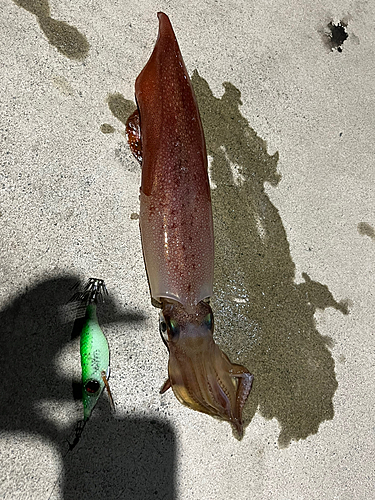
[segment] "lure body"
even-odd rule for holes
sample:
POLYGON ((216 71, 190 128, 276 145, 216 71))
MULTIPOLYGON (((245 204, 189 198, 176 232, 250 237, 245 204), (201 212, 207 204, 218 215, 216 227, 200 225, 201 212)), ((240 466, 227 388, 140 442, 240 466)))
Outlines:
POLYGON ((86 421, 90 416, 92 411, 105 387, 105 383, 102 374, 108 378, 109 374, 109 350, 108 343, 98 323, 96 311, 96 304, 88 304, 86 311, 85 322, 80 337, 80 348, 82 375, 84 418, 86 421))
POLYGON ((180 402, 194 409, 230 421, 242 436, 242 409, 249 394, 253 378, 245 367, 233 365, 213 340, 213 314, 207 299, 213 294, 214 244, 212 213, 204 134, 194 93, 171 23, 165 14, 159 12, 159 35, 152 55, 136 80, 135 91, 138 108, 129 119, 127 125, 128 142, 134 155, 142 163, 142 178, 140 194, 140 226, 143 251, 152 299, 161 304, 160 331, 169 350, 169 377, 162 390, 171 387, 180 402))
POLYGON ((110 358, 108 342, 99 325, 97 315, 97 304, 98 300, 103 300, 102 294, 107 292, 104 281, 91 278, 82 292, 78 292, 72 297, 71 301, 77 301, 80 305, 85 307, 85 315, 83 321, 80 320, 81 329, 80 334, 80 349, 82 376, 82 398, 84 410, 84 421, 88 420, 93 410, 105 387, 107 388, 112 407, 113 402, 108 383, 110 358))

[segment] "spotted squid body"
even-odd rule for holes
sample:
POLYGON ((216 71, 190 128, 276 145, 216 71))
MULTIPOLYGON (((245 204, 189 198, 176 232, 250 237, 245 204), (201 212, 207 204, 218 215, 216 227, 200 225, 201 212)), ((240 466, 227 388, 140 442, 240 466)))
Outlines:
POLYGON ((231 422, 241 437, 243 432, 242 410, 251 389, 253 377, 245 367, 231 363, 228 358, 215 343, 213 337, 213 314, 208 301, 213 289, 214 247, 213 225, 205 140, 195 96, 169 18, 163 13, 159 13, 159 34, 154 50, 148 62, 136 80, 135 91, 138 109, 128 118, 127 135, 132 152, 142 165, 142 177, 140 193, 140 225, 143 251, 152 299, 161 306, 159 329, 169 351, 168 379, 160 392, 171 387, 178 400, 191 408, 231 422))

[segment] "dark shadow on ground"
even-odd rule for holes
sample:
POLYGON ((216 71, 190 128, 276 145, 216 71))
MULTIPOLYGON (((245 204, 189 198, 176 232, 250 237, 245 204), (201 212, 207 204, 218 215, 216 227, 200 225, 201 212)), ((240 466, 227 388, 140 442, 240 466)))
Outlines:
MULTIPOLYGON (((60 452, 64 463, 64 472, 62 482, 63 498, 103 498, 112 499, 123 498, 142 499, 161 498, 174 499, 175 438, 173 430, 168 422, 143 418, 116 418, 109 413, 108 403, 103 396, 85 428, 78 446, 68 453, 67 439, 74 435, 75 424, 69 429, 62 430, 43 415, 39 403, 48 402, 57 406, 73 400, 72 381, 57 373, 55 362, 62 349, 71 341, 73 319, 66 323, 63 313, 65 305, 72 294, 71 288, 78 280, 77 276, 67 275, 39 282, 12 300, 0 313, 0 352, 1 366, 6 380, 1 387, 0 435, 19 432, 40 437, 60 452)), ((141 314, 125 309, 109 295, 103 307, 102 314, 98 315, 101 324, 142 322, 144 318, 141 314)))
POLYGON ((136 418, 116 419, 109 415, 108 402, 102 401, 100 408, 96 410, 86 426, 79 443, 75 449, 67 455, 67 460, 64 487, 64 500, 77 500, 83 498, 94 500, 110 499, 108 500, 123 499, 141 500, 146 499, 164 499, 173 500, 175 496, 174 488, 176 447, 174 433, 170 425, 167 421, 136 418))
POLYGON ((265 142, 258 136, 240 112, 241 94, 231 83, 224 83, 224 95, 220 98, 216 98, 203 78, 195 71, 191 77, 202 118, 208 153, 212 158, 211 177, 216 187, 212 191, 215 237, 215 284, 212 302, 216 322, 215 331, 216 340, 233 361, 244 365, 255 375, 254 385, 245 409, 245 425, 249 424, 257 409, 268 419, 276 418, 280 424, 279 446, 286 446, 293 440, 299 440, 317 432, 321 422, 333 418, 334 412, 332 400, 337 386, 333 360, 329 348, 333 341, 317 332, 314 317, 315 308, 333 307, 345 314, 349 313, 346 304, 336 302, 326 286, 312 280, 303 272, 304 283, 295 284, 295 266, 292 260, 283 224, 278 211, 264 191, 265 182, 277 187, 281 176, 277 173, 278 153, 269 156, 265 142))

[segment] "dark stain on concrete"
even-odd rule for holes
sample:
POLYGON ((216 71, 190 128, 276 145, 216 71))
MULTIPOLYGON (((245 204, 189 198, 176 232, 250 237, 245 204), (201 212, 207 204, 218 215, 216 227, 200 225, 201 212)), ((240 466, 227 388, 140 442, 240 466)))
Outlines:
POLYGON ((54 46, 60 53, 69 58, 75 60, 84 60, 88 53, 90 46, 85 36, 74 27, 63 21, 54 20, 50 15, 50 8, 48 0, 13 0, 16 4, 36 16, 41 29, 47 38, 50 44, 54 46))
POLYGON ((100 129, 102 133, 107 134, 113 133, 115 132, 115 128, 109 124, 105 123, 101 125, 100 129))
POLYGON ((342 20, 336 24, 332 21, 330 21, 323 32, 325 39, 326 44, 327 44, 331 51, 336 50, 339 52, 342 52, 342 48, 344 41, 348 38, 348 34, 346 29, 348 25, 347 20, 342 20))
POLYGON ((321 422, 334 418, 334 410, 332 400, 337 387, 333 358, 329 349, 333 341, 317 332, 314 316, 315 310, 333 307, 344 314, 348 312, 346 305, 335 300, 326 286, 314 281, 304 272, 304 283, 295 283, 295 266, 292 260, 286 234, 278 211, 264 191, 265 182, 277 187, 281 175, 277 172, 278 154, 268 155, 266 143, 255 132, 240 112, 241 94, 231 83, 224 83, 224 95, 220 98, 216 98, 203 78, 195 71, 192 76, 192 83, 196 94, 205 132, 208 153, 213 159, 211 166, 211 179, 217 186, 212 192, 215 235, 215 283, 212 304, 216 323, 215 339, 232 361, 245 365, 255 376, 254 385, 244 412, 245 425, 249 424, 257 410, 267 419, 277 418, 280 426, 279 446, 285 447, 293 440, 303 439, 317 432, 321 422), (238 174, 234 177, 232 173, 233 168, 238 174))
POLYGON ((365 222, 360 222, 357 227, 359 234, 370 237, 371 239, 375 240, 375 231, 373 227, 369 224, 365 222))

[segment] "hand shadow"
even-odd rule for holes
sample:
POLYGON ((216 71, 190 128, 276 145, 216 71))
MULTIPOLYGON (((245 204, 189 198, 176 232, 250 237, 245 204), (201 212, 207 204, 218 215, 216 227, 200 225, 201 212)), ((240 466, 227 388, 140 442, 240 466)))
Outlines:
POLYGON ((175 437, 172 427, 167 421, 137 417, 117 418, 110 414, 108 402, 102 398, 99 402, 88 422, 76 448, 66 456, 64 468, 65 472, 63 487, 63 500, 76 500, 80 498, 88 498, 91 500, 114 499, 130 499, 134 500, 163 499, 173 500, 175 496, 175 437))
MULTIPOLYGON (((78 446, 69 453, 66 439, 73 434, 75 423, 70 429, 62 428, 46 417, 41 410, 41 403, 58 406, 73 400, 71 381, 56 372, 56 360, 61 351, 71 340, 73 321, 66 322, 61 312, 72 294, 71 288, 79 280, 76 276, 66 275, 39 282, 9 302, 0 313, 1 330, 0 345, 1 366, 6 378, 6 384, 2 384, 1 395, 0 434, 21 432, 40 437, 60 452, 64 464, 65 478, 63 489, 64 498, 85 498, 78 489, 82 486, 88 492, 95 483, 97 492, 90 492, 91 498, 155 498, 153 491, 157 490, 162 494, 158 498, 173 498, 175 453, 173 432, 169 423, 150 419, 102 417, 102 405, 108 401, 101 402, 86 426, 78 446), (144 483, 136 484, 136 478, 129 476, 129 470, 146 478, 144 483), (83 456, 82 462, 76 465, 74 461, 83 456), (104 497, 98 494, 103 490, 107 491, 104 497), (71 468, 71 460, 75 466, 71 468), (124 490, 124 496, 119 495, 124 490)), ((99 319, 102 325, 115 322, 132 323, 144 320, 142 314, 125 310, 109 295, 104 313, 99 319)))
POLYGON ((294 282, 295 270, 282 221, 277 210, 264 191, 265 182, 275 187, 281 178, 277 171, 278 153, 268 156, 266 144, 254 131, 239 111, 241 93, 230 83, 224 83, 224 95, 220 98, 215 98, 206 81, 194 70, 192 81, 201 114, 207 145, 207 154, 212 157, 210 172, 215 187, 212 192, 215 238, 215 282, 212 303, 215 316, 215 335, 220 346, 232 361, 245 365, 254 375, 254 385, 244 412, 245 425, 248 425, 258 408, 263 416, 269 419, 276 418, 281 428, 278 442, 281 447, 289 445, 290 441, 302 439, 317 432, 321 422, 334 417, 332 398, 337 387, 333 359, 329 350, 331 340, 319 334, 315 326, 314 313, 316 308, 334 307, 344 314, 348 314, 347 305, 336 302, 326 286, 313 281, 304 273, 305 283, 299 285, 294 282))

